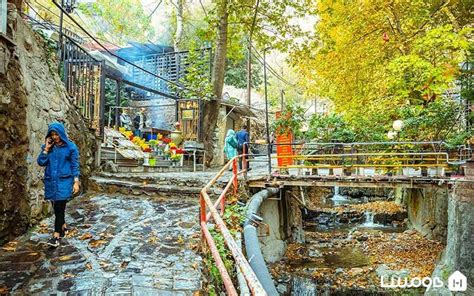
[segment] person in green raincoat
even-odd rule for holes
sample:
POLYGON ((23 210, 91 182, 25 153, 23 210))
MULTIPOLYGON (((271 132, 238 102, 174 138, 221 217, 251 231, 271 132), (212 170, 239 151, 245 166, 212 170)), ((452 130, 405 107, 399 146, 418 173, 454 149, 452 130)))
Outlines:
POLYGON ((236 137, 235 132, 233 129, 229 129, 228 131, 225 139, 224 152, 225 153, 228 160, 230 160, 234 157, 237 156, 237 141, 236 137))

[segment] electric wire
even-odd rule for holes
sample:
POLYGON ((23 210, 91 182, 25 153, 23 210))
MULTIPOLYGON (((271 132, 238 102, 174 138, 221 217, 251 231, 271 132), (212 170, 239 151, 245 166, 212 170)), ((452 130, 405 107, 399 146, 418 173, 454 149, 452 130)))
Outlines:
POLYGON ((124 62, 125 63, 130 65, 152 76, 169 83, 177 87, 181 90, 185 90, 187 91, 194 92, 194 91, 179 84, 167 79, 160 76, 137 65, 117 55, 109 50, 93 36, 82 26, 68 13, 55 1, 57 0, 53 0, 52 2, 75 24, 87 35, 92 39, 109 54, 124 62))

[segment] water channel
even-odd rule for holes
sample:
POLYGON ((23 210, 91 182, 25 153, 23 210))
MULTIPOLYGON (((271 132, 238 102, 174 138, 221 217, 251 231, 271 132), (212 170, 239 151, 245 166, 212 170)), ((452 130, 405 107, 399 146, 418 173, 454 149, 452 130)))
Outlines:
MULTIPOLYGON (((429 241, 407 227, 409 223, 405 208, 396 204, 393 200, 393 194, 378 197, 363 195, 356 198, 341 193, 340 188, 335 187, 330 196, 322 199, 320 205, 314 209, 302 209, 303 226, 305 233, 305 243, 290 243, 283 259, 271 266, 271 272, 277 282, 277 290, 283 295, 399 295, 401 291, 387 291, 380 287, 380 277, 386 275, 414 276, 429 275, 443 247, 440 243, 429 241), (432 247, 432 252, 428 251, 432 247)), ((417 295, 422 290, 415 290, 413 295, 417 295)))

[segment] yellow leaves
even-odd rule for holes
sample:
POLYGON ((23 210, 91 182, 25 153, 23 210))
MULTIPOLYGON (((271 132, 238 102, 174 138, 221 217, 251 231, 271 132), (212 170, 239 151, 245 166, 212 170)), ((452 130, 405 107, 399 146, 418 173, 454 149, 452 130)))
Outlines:
POLYGON ((65 255, 60 257, 57 259, 61 262, 63 262, 71 260, 73 257, 74 256, 69 255, 65 255))
POLYGON ((2 247, 2 249, 8 252, 15 252, 17 247, 18 243, 17 241, 12 241, 10 242, 9 242, 2 247))
POLYGON ((74 278, 75 276, 75 275, 71 273, 67 273, 63 275, 64 279, 74 278))
POLYGON ((364 211, 362 212, 368 211, 373 213, 394 214, 406 211, 402 207, 394 202, 388 201, 374 201, 376 202, 371 202, 363 204, 351 205, 351 208, 355 209, 359 211, 364 211))
POLYGON ((92 238, 92 235, 90 233, 86 233, 84 234, 78 239, 82 240, 86 240, 92 238))
POLYGON ((91 263, 87 262, 89 263, 86 263, 85 267, 89 270, 92 270, 92 266, 91 263))
POLYGON ((129 263, 130 262, 124 261, 123 261, 120 266, 121 270, 122 269, 128 268, 127 267, 129 263))
POLYGON ((69 230, 66 236, 67 238, 71 238, 76 236, 78 234, 78 230, 75 228, 70 230, 69 230))
POLYGON ((92 248, 97 248, 104 244, 108 243, 107 242, 106 240, 95 240, 93 239, 89 241, 89 246, 92 248))

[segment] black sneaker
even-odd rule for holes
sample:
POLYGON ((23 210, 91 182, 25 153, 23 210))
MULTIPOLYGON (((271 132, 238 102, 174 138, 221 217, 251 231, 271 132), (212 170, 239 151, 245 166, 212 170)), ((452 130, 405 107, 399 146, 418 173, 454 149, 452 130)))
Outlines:
POLYGON ((60 246, 60 239, 55 237, 53 237, 49 239, 47 243, 50 246, 55 248, 60 246))

